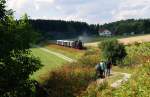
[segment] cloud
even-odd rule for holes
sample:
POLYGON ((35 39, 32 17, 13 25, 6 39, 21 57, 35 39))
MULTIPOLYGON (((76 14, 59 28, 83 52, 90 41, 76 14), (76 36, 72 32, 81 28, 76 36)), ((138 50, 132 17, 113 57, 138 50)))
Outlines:
POLYGON ((27 1, 28 0, 9 0, 7 4, 8 6, 8 8, 14 9, 18 9, 17 10, 21 8, 27 1))
POLYGON ((126 0, 126 1, 121 3, 118 10, 117 10, 113 13, 114 15, 114 20, 119 20, 123 19, 136 18, 136 19, 143 18, 150 18, 150 14, 149 12, 150 8, 149 4, 150 6, 150 0, 126 0))
POLYGON ((55 1, 53 0, 36 0, 34 1, 40 2, 44 2, 53 3, 55 1))
POLYGON ((84 21, 90 23, 98 23, 102 24, 105 23, 119 20, 123 19, 138 18, 149 18, 150 16, 149 9, 150 11, 150 0, 8 0, 8 4, 7 2, 8 8, 13 8, 16 12, 15 14, 16 18, 19 18, 22 14, 26 13, 32 18, 37 19, 35 18, 52 19, 60 19, 67 20, 84 21))

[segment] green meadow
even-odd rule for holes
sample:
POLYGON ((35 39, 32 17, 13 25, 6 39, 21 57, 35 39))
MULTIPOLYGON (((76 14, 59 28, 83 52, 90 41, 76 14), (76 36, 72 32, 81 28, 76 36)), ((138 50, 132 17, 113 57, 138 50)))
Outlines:
POLYGON ((34 56, 39 58, 40 59, 42 64, 43 64, 43 67, 38 71, 34 73, 34 74, 30 77, 39 81, 42 81, 42 77, 46 77, 45 73, 46 75, 49 71, 50 73, 50 70, 57 68, 61 66, 66 63, 66 60, 63 59, 56 56, 52 54, 50 54, 44 51, 39 48, 32 48, 31 51, 32 51, 32 55, 34 55, 34 56))

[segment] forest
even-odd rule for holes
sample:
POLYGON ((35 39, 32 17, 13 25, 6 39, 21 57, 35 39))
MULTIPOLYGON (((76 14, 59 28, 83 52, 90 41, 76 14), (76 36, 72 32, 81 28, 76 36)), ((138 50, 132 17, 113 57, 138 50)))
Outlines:
POLYGON ((150 19, 137 19, 139 20, 133 19, 129 19, 127 20, 123 20, 115 22, 110 23, 102 25, 101 24, 101 28, 109 29, 110 31, 114 32, 115 35, 122 35, 127 34, 131 35, 129 34, 133 32, 136 34, 145 34, 150 33, 150 27, 149 29, 150 25, 150 19))
POLYGON ((99 25, 93 25, 95 24, 90 25, 84 22, 71 21, 57 20, 45 20, 39 19, 37 20, 29 20, 29 21, 33 27, 36 31, 41 33, 42 39, 64 39, 69 37, 70 38, 75 38, 86 33, 86 34, 92 36, 90 35, 95 35, 99 34, 97 32, 99 28, 99 25))
POLYGON ((34 20, 35 19, 30 19, 29 21, 35 30, 40 33, 42 37, 40 38, 45 39, 64 39, 69 37, 70 38, 75 38, 81 35, 85 34, 89 36, 94 36, 98 35, 98 30, 101 29, 107 29, 111 31, 115 35, 130 35, 131 33, 138 34, 145 34, 150 33, 150 19, 140 19, 138 20, 134 19, 122 20, 114 22, 101 25, 99 24, 89 24, 85 22, 73 21, 55 20, 44 20, 40 19, 34 20))

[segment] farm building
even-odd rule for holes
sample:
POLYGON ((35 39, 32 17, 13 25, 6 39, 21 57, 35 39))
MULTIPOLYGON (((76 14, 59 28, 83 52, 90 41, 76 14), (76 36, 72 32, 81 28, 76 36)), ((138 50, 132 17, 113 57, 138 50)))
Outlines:
POLYGON ((98 34, 99 32, 99 36, 112 36, 112 32, 107 29, 99 29, 98 34))

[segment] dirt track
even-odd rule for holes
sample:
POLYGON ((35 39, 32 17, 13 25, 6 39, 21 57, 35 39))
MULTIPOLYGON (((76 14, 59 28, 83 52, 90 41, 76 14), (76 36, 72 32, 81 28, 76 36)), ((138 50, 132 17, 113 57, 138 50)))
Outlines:
MULTIPOLYGON (((144 35, 142 36, 138 36, 126 38, 118 39, 118 41, 126 45, 129 44, 131 44, 137 42, 141 42, 139 43, 146 42, 150 42, 150 35, 144 35)), ((92 43, 86 43, 85 46, 92 46, 97 47, 99 42, 96 42, 92 43)))

